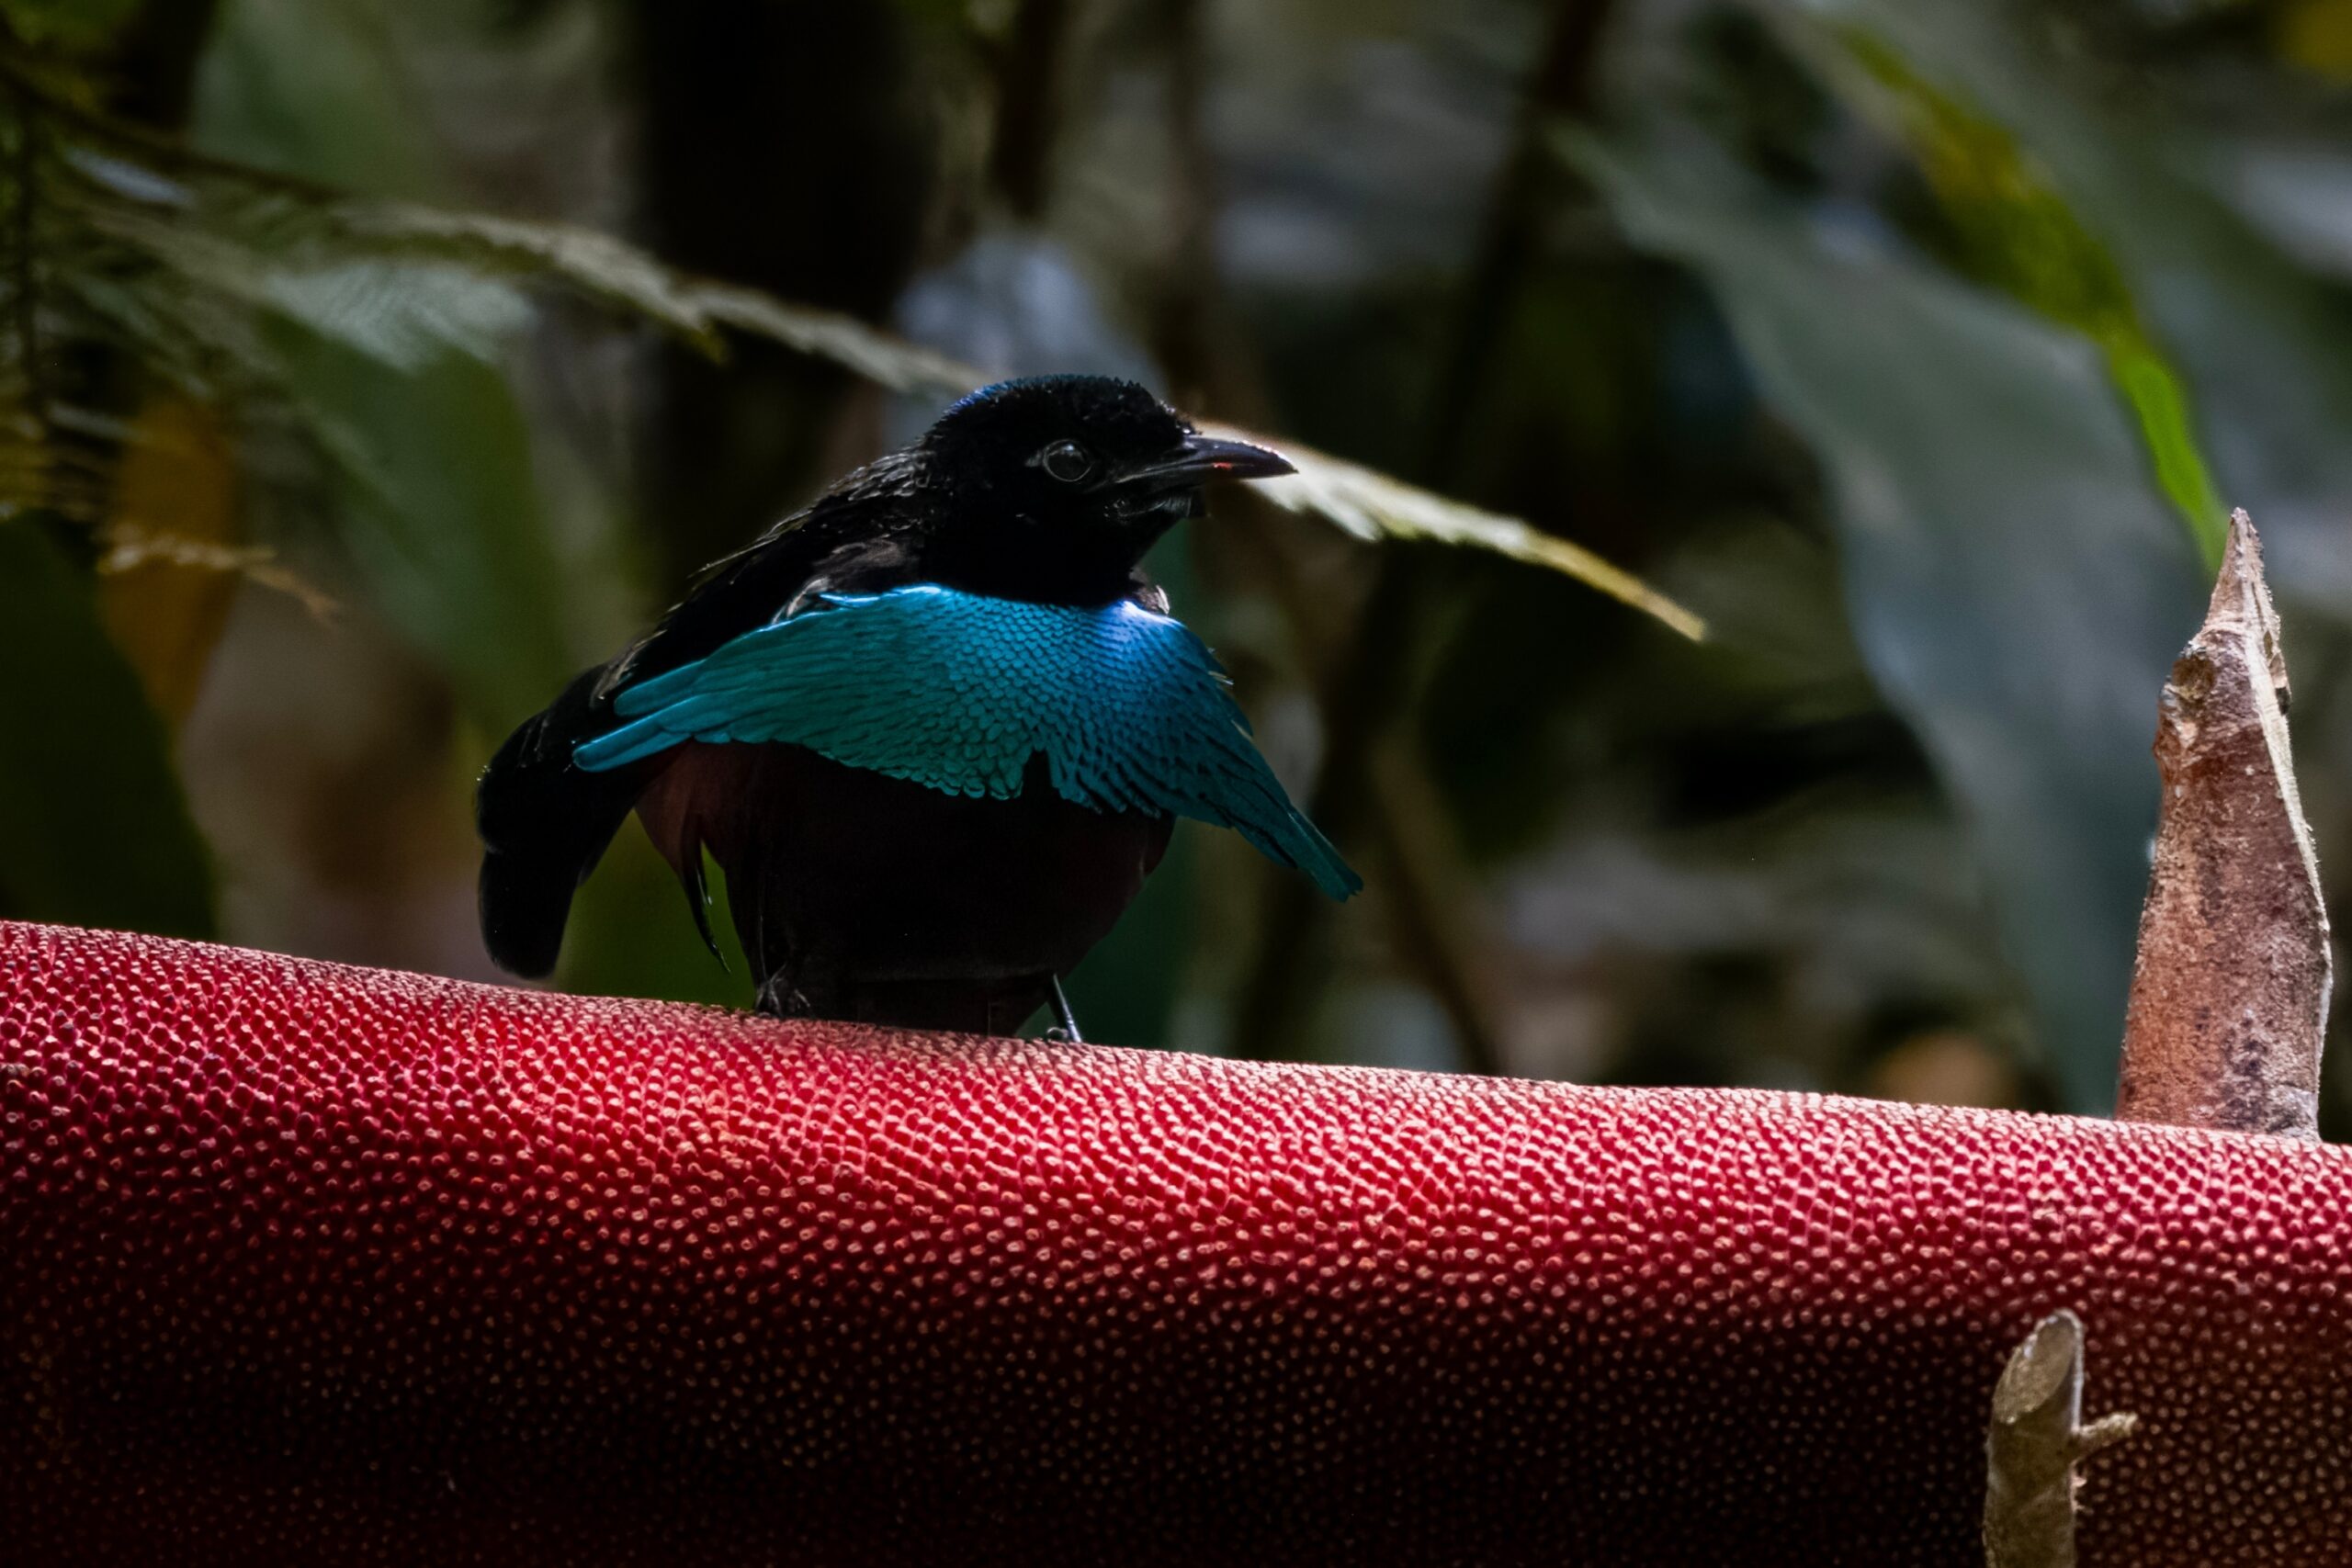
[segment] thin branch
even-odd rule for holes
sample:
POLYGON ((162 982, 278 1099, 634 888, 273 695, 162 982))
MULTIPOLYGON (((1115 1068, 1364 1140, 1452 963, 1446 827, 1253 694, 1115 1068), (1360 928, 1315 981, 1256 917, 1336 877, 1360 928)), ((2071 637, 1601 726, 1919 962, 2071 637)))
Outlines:
POLYGON ((295 599, 317 620, 330 623, 341 611, 337 600, 278 561, 274 552, 263 547, 236 547, 119 525, 105 531, 107 548, 96 566, 100 575, 117 575, 147 567, 161 566, 235 575, 295 599))
POLYGON ((2127 1018, 2118 1115, 2132 1119, 2316 1139, 2321 1058, 2333 973, 2329 931, 2312 840, 2300 806, 2285 716, 2289 691, 2276 615, 2264 580, 2259 542, 2245 512, 2234 513, 2206 621, 2177 660, 2164 690, 2155 752, 2163 783, 2163 810, 2127 1018))
POLYGON ((2133 1434, 2139 1422, 2132 1414, 2110 1415, 2086 1426, 2080 1421, 2084 1376, 2084 1329, 2075 1314, 2063 1309, 2042 1320, 2012 1354, 1995 1390, 1987 1441, 1987 1484, 1983 1526, 1987 1568, 2075 1568, 2079 1477, 2075 1466, 2101 1450, 2133 1434))

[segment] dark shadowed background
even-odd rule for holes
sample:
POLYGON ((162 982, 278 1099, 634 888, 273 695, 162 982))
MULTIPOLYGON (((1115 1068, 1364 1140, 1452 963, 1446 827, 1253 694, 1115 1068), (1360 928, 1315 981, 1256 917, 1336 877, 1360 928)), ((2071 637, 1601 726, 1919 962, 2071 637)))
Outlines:
MULTIPOLYGON (((1586 0, 0 0, 0 914, 200 934, 301 953, 494 979, 473 925, 470 781, 505 730, 632 636, 706 562, 929 421, 948 393, 859 375, 854 324, 797 350, 755 333, 682 331, 653 274, 576 231, 616 235, 687 274, 841 313, 993 374, 1088 368, 1134 375, 1193 412, 1295 441, 1583 545, 1707 619, 1700 643, 1558 571, 1469 547, 1357 540, 1321 517, 1241 497, 1164 546, 1158 570, 1234 673, 1272 760, 1368 876, 1370 895, 1334 909, 1225 836, 1189 827, 1143 900, 1073 986, 1091 1034, 1122 1043, 1621 1082, 1754 1084, 2040 1108, 2107 1109, 2155 807, 2155 694, 2197 617, 2226 508, 2254 513, 2285 620, 2303 793, 2337 905, 2352 891, 2352 3, 1586 0)), ((748 987, 703 953, 668 874, 633 827, 584 894, 560 985, 742 1004, 748 987)), ((2352 1065, 2336 1050, 2327 1124, 2352 1130, 2352 1065)))

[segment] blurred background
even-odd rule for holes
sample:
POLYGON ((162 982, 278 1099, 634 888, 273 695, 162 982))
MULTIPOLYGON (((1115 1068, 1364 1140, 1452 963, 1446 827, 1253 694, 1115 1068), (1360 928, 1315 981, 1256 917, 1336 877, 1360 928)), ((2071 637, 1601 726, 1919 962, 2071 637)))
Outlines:
MULTIPOLYGON (((490 980, 472 917, 471 780, 508 728, 627 640, 709 560, 930 421, 962 374, 1097 368, 1141 378, 1183 407, 1376 469, 1322 468, 1180 533, 1154 565, 1233 672, 1274 763, 1369 878, 1369 895, 1334 908, 1227 836, 1187 826, 1147 896, 1072 987, 1091 1034, 1121 1043, 1617 1082, 1747 1084, 2097 1111, 2108 1108, 2154 814, 2156 693, 2199 614, 2228 506, 2253 511, 2285 618, 2298 761, 2332 899, 2352 897, 2352 0, 1995 4, 1978 0, 0 0, 0 914, 172 932, 490 980), (1583 581, 1577 544, 1706 622, 1702 640, 1583 581)), ((668 873, 632 826, 582 897, 560 986, 744 1005, 749 987, 702 952, 668 873)), ((2352 1053, 2337 1041, 2324 1122, 2352 1134, 2352 1053)))

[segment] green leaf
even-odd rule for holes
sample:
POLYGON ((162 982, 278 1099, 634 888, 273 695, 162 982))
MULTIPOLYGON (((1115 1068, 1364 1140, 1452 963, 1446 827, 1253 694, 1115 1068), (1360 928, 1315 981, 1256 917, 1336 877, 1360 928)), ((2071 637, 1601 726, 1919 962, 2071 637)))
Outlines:
POLYGON ((1849 24, 1818 37, 1804 27, 1792 27, 1792 37, 1809 42, 1826 84, 1904 141, 1957 235, 1970 274, 2045 318, 2080 333, 2101 349, 2110 379, 2136 420, 2160 486, 2179 513, 2209 570, 2219 567, 2227 512, 2212 487, 2181 378, 2144 317, 2120 264, 2056 186, 2049 171, 2006 128, 1914 68, 1898 51, 1868 28, 1849 24))
MULTIPOLYGON (((529 257, 499 252, 502 223, 413 206, 407 198, 444 189, 429 136, 419 136, 412 104, 368 8, 322 8, 296 0, 244 0, 226 12, 206 59, 194 123, 198 144, 250 159, 269 158, 291 173, 277 175, 215 158, 145 152, 196 197, 192 212, 167 206, 147 215, 176 234, 146 239, 147 252, 189 284, 188 298, 232 302, 258 318, 245 357, 340 482, 333 526, 371 603, 451 681, 470 719, 492 736, 542 705, 572 671, 567 570, 540 489, 533 434, 503 361, 527 309, 514 284, 529 257), (367 181, 382 194, 345 195, 313 180, 367 181)), ((106 220, 126 233, 134 226, 119 213, 106 220)))
POLYGON ((204 150, 342 186, 401 197, 432 197, 447 189, 432 131, 421 123, 417 82, 405 73, 392 47, 399 25, 390 7, 379 3, 321 4, 318 0, 235 0, 221 5, 199 62, 190 134, 204 150))
POLYGON ((573 671, 562 598, 568 580, 546 521, 531 458, 530 431, 515 395, 497 368, 446 347, 407 373, 334 341, 283 333, 288 383, 305 401, 306 418, 327 430, 345 474, 337 540, 349 551, 376 605, 451 679, 472 717, 496 734, 543 705, 573 671))
POLYGON ((1687 263, 1710 284, 1770 406, 1810 442, 1830 481, 1850 615, 1871 673, 1923 740, 1973 834, 1991 908, 2069 1101, 2085 1111, 2109 1108, 2159 787, 2149 750, 2159 693, 2176 650, 2199 623, 2202 577, 2090 343, 1905 254, 1825 226, 1703 148, 1579 144, 1575 152, 1638 243, 1687 263))
POLYGON ((21 516, 0 523, 0 908, 14 917, 192 937, 209 936, 212 929, 210 874, 206 848, 187 807, 168 751, 164 726, 150 707, 137 674, 103 630, 91 584, 31 519, 21 516))
POLYGON ((351 201, 329 210, 345 241, 381 256, 434 261, 483 276, 503 277, 568 288, 597 304, 650 320, 711 351, 718 347, 708 300, 726 291, 697 284, 621 240, 576 226, 442 209, 409 203, 351 201))
POLYGON ((277 312, 396 369, 418 370, 446 347, 479 359, 494 361, 503 343, 518 335, 530 319, 528 306, 509 286, 449 265, 396 265, 375 259, 261 273, 258 281, 263 299, 277 312))
POLYGON ((901 392, 934 391, 956 397, 986 384, 991 378, 975 369, 840 313, 785 301, 752 289, 709 284, 695 291, 696 303, 716 321, 746 333, 766 338, 800 353, 829 359, 876 383, 901 392))
MULTIPOLYGON (((2113 260, 2181 387, 2193 389, 2199 443, 2223 505, 2246 507, 2261 529, 2274 589, 2301 610, 2344 622, 2352 593, 2341 523, 2352 504, 2352 446, 2341 435, 2352 420, 2352 357, 2341 352, 2352 317, 2341 289, 2308 275, 2281 243, 2274 210, 2263 214, 2259 183, 2238 156, 2240 127, 2218 128, 2204 98, 2131 91, 2096 51, 2077 49, 2055 8, 1893 0, 1810 0, 1770 6, 1793 38, 1819 25, 1865 29, 2010 137, 2113 260), (2270 233, 2247 220, 2248 209, 2273 224, 2270 233)), ((2128 398, 2147 399, 2160 423, 2167 389, 2135 389, 2129 375, 2117 375, 2128 398)), ((2299 226, 2325 219, 2325 198, 2298 192, 2299 226)), ((2317 143, 2280 137, 2271 147, 2300 160, 2317 143)))

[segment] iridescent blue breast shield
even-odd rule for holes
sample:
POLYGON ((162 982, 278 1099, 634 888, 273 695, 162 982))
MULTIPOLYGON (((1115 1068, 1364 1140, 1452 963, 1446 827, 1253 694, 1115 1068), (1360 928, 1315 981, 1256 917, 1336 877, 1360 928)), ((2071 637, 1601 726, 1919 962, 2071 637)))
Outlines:
POLYGON ((1043 755, 1056 793, 1090 809, 1178 815, 1233 829, 1273 861, 1306 872, 1329 897, 1346 897, 1363 883, 1288 797, 1256 747, 1216 658, 1183 625, 1127 601, 1089 609, 986 597, 926 583, 867 596, 833 596, 802 614, 737 637, 708 657, 623 690, 615 707, 627 725, 579 745, 573 760, 587 771, 616 769, 686 741, 798 744, 839 762, 969 797, 1016 796, 1031 757, 1043 755))

